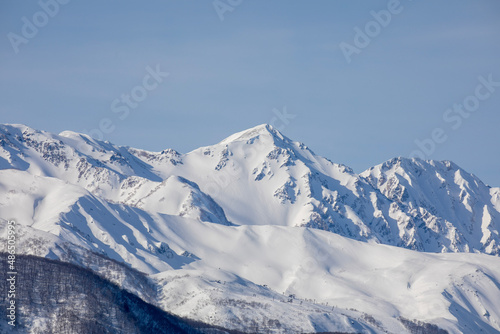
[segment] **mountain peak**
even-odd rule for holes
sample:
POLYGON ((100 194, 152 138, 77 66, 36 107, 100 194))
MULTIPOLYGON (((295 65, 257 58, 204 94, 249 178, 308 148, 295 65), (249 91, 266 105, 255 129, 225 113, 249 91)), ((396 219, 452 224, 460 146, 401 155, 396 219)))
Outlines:
POLYGON ((0 131, 1 131, 7 134, 12 133, 16 133, 31 132, 29 133, 40 132, 26 125, 22 124, 0 124, 0 131))
POLYGON ((407 172, 413 172, 419 174, 428 170, 432 170, 444 172, 449 171, 455 172, 456 171, 462 171, 467 174, 471 174, 464 171, 461 167, 457 165, 453 162, 448 160, 425 160, 418 158, 397 157, 386 161, 378 165, 372 167, 360 174, 365 175, 369 174, 372 170, 379 170, 386 171, 392 169, 399 168, 407 172))
POLYGON ((289 140, 272 126, 268 124, 262 124, 252 128, 236 133, 226 138, 219 143, 222 144, 227 144, 233 142, 243 141, 247 141, 256 138, 260 136, 266 136, 270 137, 274 139, 283 140, 289 140))

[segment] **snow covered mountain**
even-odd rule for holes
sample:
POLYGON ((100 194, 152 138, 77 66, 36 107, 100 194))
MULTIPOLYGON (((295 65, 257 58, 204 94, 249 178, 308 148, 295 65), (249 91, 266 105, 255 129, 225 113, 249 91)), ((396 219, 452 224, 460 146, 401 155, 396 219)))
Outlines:
POLYGON ((500 189, 489 187, 451 162, 426 161, 397 158, 357 174, 347 167, 318 156, 303 144, 292 141, 269 125, 262 125, 233 135, 216 144, 182 154, 170 149, 159 152, 150 152, 95 140, 85 135, 67 131, 57 135, 35 130, 22 125, 0 125, 0 237, 6 237, 6 219, 18 221, 19 252, 67 261, 93 270, 151 304, 178 315, 233 329, 258 332, 317 332, 410 333, 415 330, 438 333, 441 327, 451 333, 498 333, 500 329, 500 247, 498 231, 500 220, 500 189), (161 294, 154 296, 114 269, 106 270, 89 260, 95 253, 123 263, 148 275, 161 294))
POLYGON ((53 177, 84 188, 94 195, 109 202, 123 204, 152 212, 184 216, 218 224, 303 226, 326 230, 361 241, 369 241, 429 252, 479 252, 495 255, 500 254, 500 237, 498 233, 500 218, 500 188, 489 188, 476 177, 450 162, 425 161, 397 158, 370 169, 358 175, 346 166, 333 163, 316 155, 303 144, 292 141, 268 125, 263 125, 235 134, 214 145, 200 148, 186 154, 181 154, 170 149, 159 152, 150 152, 97 141, 85 135, 68 132, 56 135, 34 130, 25 126, 3 125, 0 129, 0 168, 24 170, 33 175, 53 177))
POLYGON ((410 160, 398 158, 369 169, 361 174, 372 185, 388 198, 395 209, 389 212, 405 232, 407 236, 419 250, 442 251, 448 250, 465 252, 476 251, 492 254, 499 255, 499 243, 498 234, 500 221, 499 210, 499 188, 490 188, 475 176, 468 173, 450 161, 432 161, 410 160))

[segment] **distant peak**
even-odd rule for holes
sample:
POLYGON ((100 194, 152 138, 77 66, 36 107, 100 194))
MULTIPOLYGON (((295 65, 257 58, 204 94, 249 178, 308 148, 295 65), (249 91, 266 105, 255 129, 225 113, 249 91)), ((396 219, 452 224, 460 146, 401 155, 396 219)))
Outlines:
POLYGON ((5 132, 36 132, 38 131, 26 125, 22 124, 0 124, 0 129, 5 132))
POLYGON ((236 133, 228 137, 219 143, 222 144, 227 144, 233 142, 242 141, 246 141, 255 138, 259 136, 270 136, 274 138, 278 138, 280 140, 285 140, 286 137, 282 135, 279 131, 272 126, 268 124, 262 124, 252 128, 236 133))
POLYGON ((85 137, 89 138, 91 137, 85 134, 72 131, 68 130, 66 130, 59 133, 59 136, 67 138, 83 138, 85 137))
MULTIPOLYGON (((399 157, 393 158, 375 166, 371 167, 367 170, 361 173, 362 177, 368 175, 371 171, 378 170, 386 171, 391 169, 400 168, 406 172, 410 172, 418 170, 421 172, 427 170, 434 169, 432 170, 451 171, 456 171, 463 170, 462 168, 451 161, 447 160, 425 160, 418 158, 408 158, 399 156, 399 157)), ((468 174, 470 173, 463 171, 468 174)))

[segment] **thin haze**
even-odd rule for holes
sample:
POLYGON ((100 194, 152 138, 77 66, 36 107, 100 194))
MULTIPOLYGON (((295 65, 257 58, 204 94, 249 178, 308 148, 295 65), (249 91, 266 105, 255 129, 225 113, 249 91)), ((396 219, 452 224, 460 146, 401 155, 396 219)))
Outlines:
POLYGON ((221 0, 211 1, 64 1, 56 8, 54 0, 22 1, 9 0, 0 2, 0 91, 0 123, 24 123, 35 128, 58 133, 64 130, 92 133, 114 143, 158 151, 170 147, 185 153, 199 146, 212 144, 233 133, 264 123, 273 124, 291 138, 305 143, 318 154, 352 167, 358 172, 396 156, 422 155, 426 158, 453 161, 493 186, 500 186, 500 147, 499 143, 500 69, 500 2, 495 0, 465 1, 349 1, 221 0), (121 98, 132 93, 138 98, 127 103, 121 98), (471 111, 454 109, 465 102, 471 111), (28 28, 36 22, 35 31, 28 28))

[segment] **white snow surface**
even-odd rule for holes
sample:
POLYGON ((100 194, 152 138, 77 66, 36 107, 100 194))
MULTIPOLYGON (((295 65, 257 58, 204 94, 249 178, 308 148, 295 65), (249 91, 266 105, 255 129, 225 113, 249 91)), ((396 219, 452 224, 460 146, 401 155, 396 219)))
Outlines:
POLYGON ((36 241, 44 247, 24 247, 20 252, 60 258, 62 242, 103 254, 150 275, 162 291, 155 303, 170 312, 230 328, 251 331, 266 326, 274 332, 309 332, 408 333, 399 317, 434 324, 451 333, 500 333, 500 248, 498 230, 500 211, 500 189, 490 187, 451 162, 396 158, 357 175, 349 168, 316 155, 303 144, 294 142, 269 125, 262 125, 233 135, 216 144, 182 154, 170 149, 154 152, 118 146, 69 131, 57 135, 35 130, 23 125, 0 125, 0 234, 5 238, 5 221, 12 218, 19 224, 26 246, 36 241))

